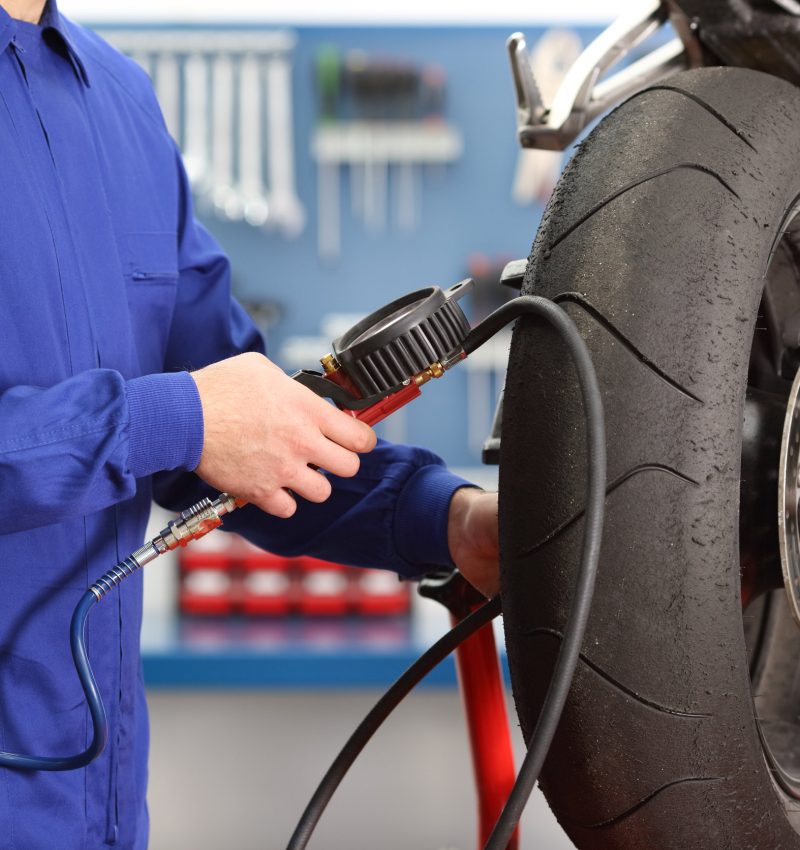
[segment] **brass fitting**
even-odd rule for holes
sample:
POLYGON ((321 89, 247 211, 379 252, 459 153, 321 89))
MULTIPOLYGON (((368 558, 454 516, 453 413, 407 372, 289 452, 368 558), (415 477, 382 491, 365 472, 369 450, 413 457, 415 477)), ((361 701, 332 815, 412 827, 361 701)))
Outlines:
POLYGON ((341 367, 332 353, 328 353, 321 358, 320 361, 324 371, 327 374, 331 374, 337 371, 341 367))
POLYGON ((434 378, 439 378, 443 376, 445 370, 442 364, 437 361, 429 366, 424 370, 416 374, 413 379, 417 386, 422 386, 430 380, 434 378))

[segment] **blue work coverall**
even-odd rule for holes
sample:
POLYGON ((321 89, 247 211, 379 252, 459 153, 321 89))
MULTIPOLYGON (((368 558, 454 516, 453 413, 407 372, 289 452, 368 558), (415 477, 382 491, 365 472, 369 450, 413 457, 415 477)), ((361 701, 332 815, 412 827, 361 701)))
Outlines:
MULTIPOLYGON (((19 23, 0 10, 0 550, 0 749, 41 755, 68 755, 82 750, 92 735, 87 710, 69 654, 68 625, 75 604, 90 582, 141 545, 152 498, 178 510, 198 498, 203 486, 193 474, 203 445, 202 412, 194 383, 187 371, 244 351, 263 351, 263 341, 230 292, 229 262, 213 239, 193 217, 190 193, 180 158, 166 130, 146 74, 96 36, 64 19, 51 1, 40 26, 19 23)), ((147 845, 146 789, 148 726, 139 654, 142 590, 139 574, 96 607, 88 624, 88 649, 109 715, 111 737, 105 753, 87 769, 66 773, 26 773, 0 768, 0 850, 89 850, 106 846, 140 850, 147 845)), ((357 479, 334 481, 334 495, 323 505, 302 504, 293 520, 279 521, 250 507, 231 517, 230 525, 264 547, 289 554, 305 552, 358 565, 382 566, 410 576, 447 562, 446 522, 450 496, 464 482, 446 471, 437 457, 423 450, 382 444, 364 459, 357 479)))

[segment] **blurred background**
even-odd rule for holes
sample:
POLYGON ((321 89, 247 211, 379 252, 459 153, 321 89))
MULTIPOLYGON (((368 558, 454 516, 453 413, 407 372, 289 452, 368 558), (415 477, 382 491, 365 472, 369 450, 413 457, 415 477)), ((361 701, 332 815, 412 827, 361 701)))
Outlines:
MULTIPOLYGON (((316 367, 334 339, 364 314, 413 289, 472 277, 479 283, 465 307, 475 321, 509 297, 496 282, 506 261, 527 256, 541 213, 563 163, 561 154, 521 151, 516 143, 514 97, 504 42, 513 31, 525 30, 537 79, 547 102, 581 48, 630 3, 564 0, 559 4, 496 2, 470 8, 452 3, 367 4, 363 2, 267 4, 228 0, 224 3, 145 0, 133 5, 61 0, 60 11, 96 30, 140 64, 152 78, 168 126, 183 152, 198 215, 231 255, 235 293, 268 336, 271 358, 288 371, 316 367)), ((447 614, 390 575, 302 559, 289 561, 260 552, 227 535, 213 535, 179 560, 147 572, 143 657, 152 715, 151 795, 152 850, 283 848, 306 801, 334 754, 378 695, 448 623, 447 614)), ((380 733, 344 784, 311 846, 326 848, 474 848, 474 803, 466 738, 452 664, 437 671, 380 733)), ((466 477, 491 488, 497 469, 481 465, 481 452, 504 375, 509 336, 501 335, 379 428, 383 437, 430 447, 466 477)), ((537 796, 523 822, 522 847, 555 850, 572 847, 537 796)), ((156 513, 153 524, 160 527, 168 517, 156 513)), ((517 749, 522 746, 511 709, 517 749)))

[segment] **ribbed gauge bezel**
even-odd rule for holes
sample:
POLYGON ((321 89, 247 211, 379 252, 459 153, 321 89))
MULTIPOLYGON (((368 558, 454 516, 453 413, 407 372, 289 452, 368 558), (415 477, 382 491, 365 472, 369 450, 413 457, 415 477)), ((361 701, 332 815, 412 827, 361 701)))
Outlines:
POLYGON ((469 331, 469 323, 455 300, 447 296, 439 286, 432 286, 411 293, 370 314, 333 343, 334 354, 342 367, 364 396, 385 392, 441 360, 460 346, 469 331))

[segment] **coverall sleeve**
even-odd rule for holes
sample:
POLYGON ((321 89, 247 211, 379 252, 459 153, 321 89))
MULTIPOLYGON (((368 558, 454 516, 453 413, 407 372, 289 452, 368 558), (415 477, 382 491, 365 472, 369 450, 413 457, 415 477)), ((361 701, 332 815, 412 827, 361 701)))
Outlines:
MULTIPOLYGON (((330 475, 333 494, 323 505, 298 499, 298 510, 289 521, 268 516, 253 505, 236 512, 225 523, 226 528, 236 531, 263 548, 285 555, 308 554, 347 564, 392 569, 407 577, 426 573, 432 565, 452 565, 447 543, 447 519, 452 493, 470 483, 448 472, 440 458, 424 449, 381 442, 374 451, 362 457, 359 474, 350 480, 330 475)), ((168 345, 166 368, 195 368, 246 351, 265 352, 264 340, 232 295, 229 262, 212 236, 193 217, 190 190, 179 158, 176 154, 182 189, 179 253, 180 271, 178 297, 168 345)), ((164 474, 154 477, 155 500, 172 510, 180 510, 211 492, 195 475, 164 474)))
POLYGON ((198 428, 197 416, 203 417, 194 381, 186 372, 124 380, 119 372, 108 369, 88 370, 48 388, 20 385, 0 391, 0 500, 14 509, 4 512, 0 532, 7 533, 57 523, 74 516, 91 513, 134 496, 138 479, 161 469, 192 469, 197 465, 202 447, 202 427, 198 428), (161 417, 152 416, 153 409, 161 410, 161 417), (171 424, 169 437, 165 432, 167 420, 171 424))

